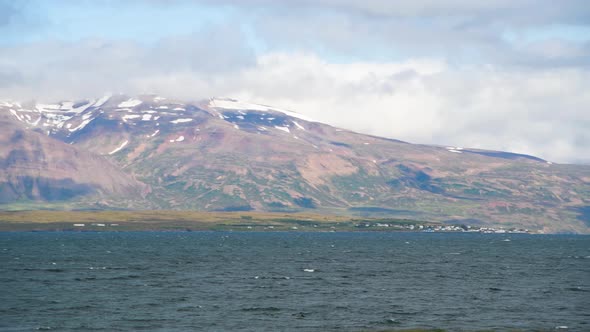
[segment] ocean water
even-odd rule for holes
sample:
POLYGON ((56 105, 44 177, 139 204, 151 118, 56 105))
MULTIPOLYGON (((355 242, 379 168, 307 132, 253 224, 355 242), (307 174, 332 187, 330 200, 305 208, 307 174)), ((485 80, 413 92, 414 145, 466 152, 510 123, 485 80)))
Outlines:
POLYGON ((30 331, 41 330, 74 331, 373 331, 418 328, 440 328, 459 331, 492 330, 532 330, 551 331, 567 327, 571 331, 590 331, 590 237, 565 235, 401 233, 317 233, 157 232, 85 233, 63 232, 41 232, 37 233, 0 233, 0 331, 30 331))

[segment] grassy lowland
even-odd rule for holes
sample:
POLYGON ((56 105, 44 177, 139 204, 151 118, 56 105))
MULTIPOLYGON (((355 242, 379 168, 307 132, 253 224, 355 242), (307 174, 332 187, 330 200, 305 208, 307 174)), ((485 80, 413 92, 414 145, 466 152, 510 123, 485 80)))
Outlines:
POLYGON ((0 212, 0 231, 123 231, 160 230, 165 231, 220 230, 253 231, 341 231, 373 230, 366 225, 381 225, 386 223, 392 227, 382 228, 378 230, 405 230, 404 226, 410 224, 428 226, 437 225, 437 223, 392 218, 382 219, 360 218, 341 216, 333 216, 305 213, 286 214, 282 213, 264 213, 243 211, 233 212, 162 211, 47 211, 38 210, 34 211, 6 211, 0 212))

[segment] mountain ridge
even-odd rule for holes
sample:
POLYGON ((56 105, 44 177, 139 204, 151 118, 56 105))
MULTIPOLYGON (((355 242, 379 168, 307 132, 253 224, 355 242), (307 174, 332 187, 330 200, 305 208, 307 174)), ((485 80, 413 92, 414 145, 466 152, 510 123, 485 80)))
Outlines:
MULTIPOLYGON (((138 96, 114 95, 92 100, 46 104, 1 102, 0 109, 31 131, 40 132, 51 138, 104 158, 119 169, 142 184, 145 195, 122 201, 111 199, 109 194, 98 195, 104 206, 115 208, 183 209, 217 211, 284 211, 318 210, 330 213, 406 217, 428 220, 523 226, 547 232, 589 232, 584 210, 590 203, 590 167, 581 165, 561 165, 523 154, 456 147, 413 144, 393 139, 361 134, 314 121, 298 113, 226 98, 217 98, 191 103, 150 95, 138 96)), ((73 206, 92 206, 91 194, 72 200, 73 206)))

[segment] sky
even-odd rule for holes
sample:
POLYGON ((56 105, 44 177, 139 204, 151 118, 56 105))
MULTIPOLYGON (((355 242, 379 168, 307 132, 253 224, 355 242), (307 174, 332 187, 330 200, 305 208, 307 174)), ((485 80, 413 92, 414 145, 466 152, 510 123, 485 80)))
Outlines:
POLYGON ((52 101, 98 97, 106 93, 153 94, 193 101, 215 97, 227 97, 292 110, 329 124, 357 131, 416 143, 500 150, 530 154, 559 163, 590 163, 590 4, 585 0, 445 0, 202 0, 35 0, 0 0, 0 99, 52 101))

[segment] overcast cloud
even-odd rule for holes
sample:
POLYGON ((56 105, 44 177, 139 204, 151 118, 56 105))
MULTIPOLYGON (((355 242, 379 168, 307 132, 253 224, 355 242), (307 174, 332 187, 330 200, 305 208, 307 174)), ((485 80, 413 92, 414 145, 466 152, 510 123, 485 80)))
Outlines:
POLYGON ((292 1, 181 1, 148 0, 124 2, 110 1, 0 2, 0 98, 21 100, 30 99, 49 101, 61 99, 95 97, 107 92, 152 93, 192 100, 220 96, 249 100, 293 110, 327 123, 358 131, 419 143, 498 149, 531 154, 557 162, 590 162, 590 8, 585 1, 361 1, 344 0, 292 1))

